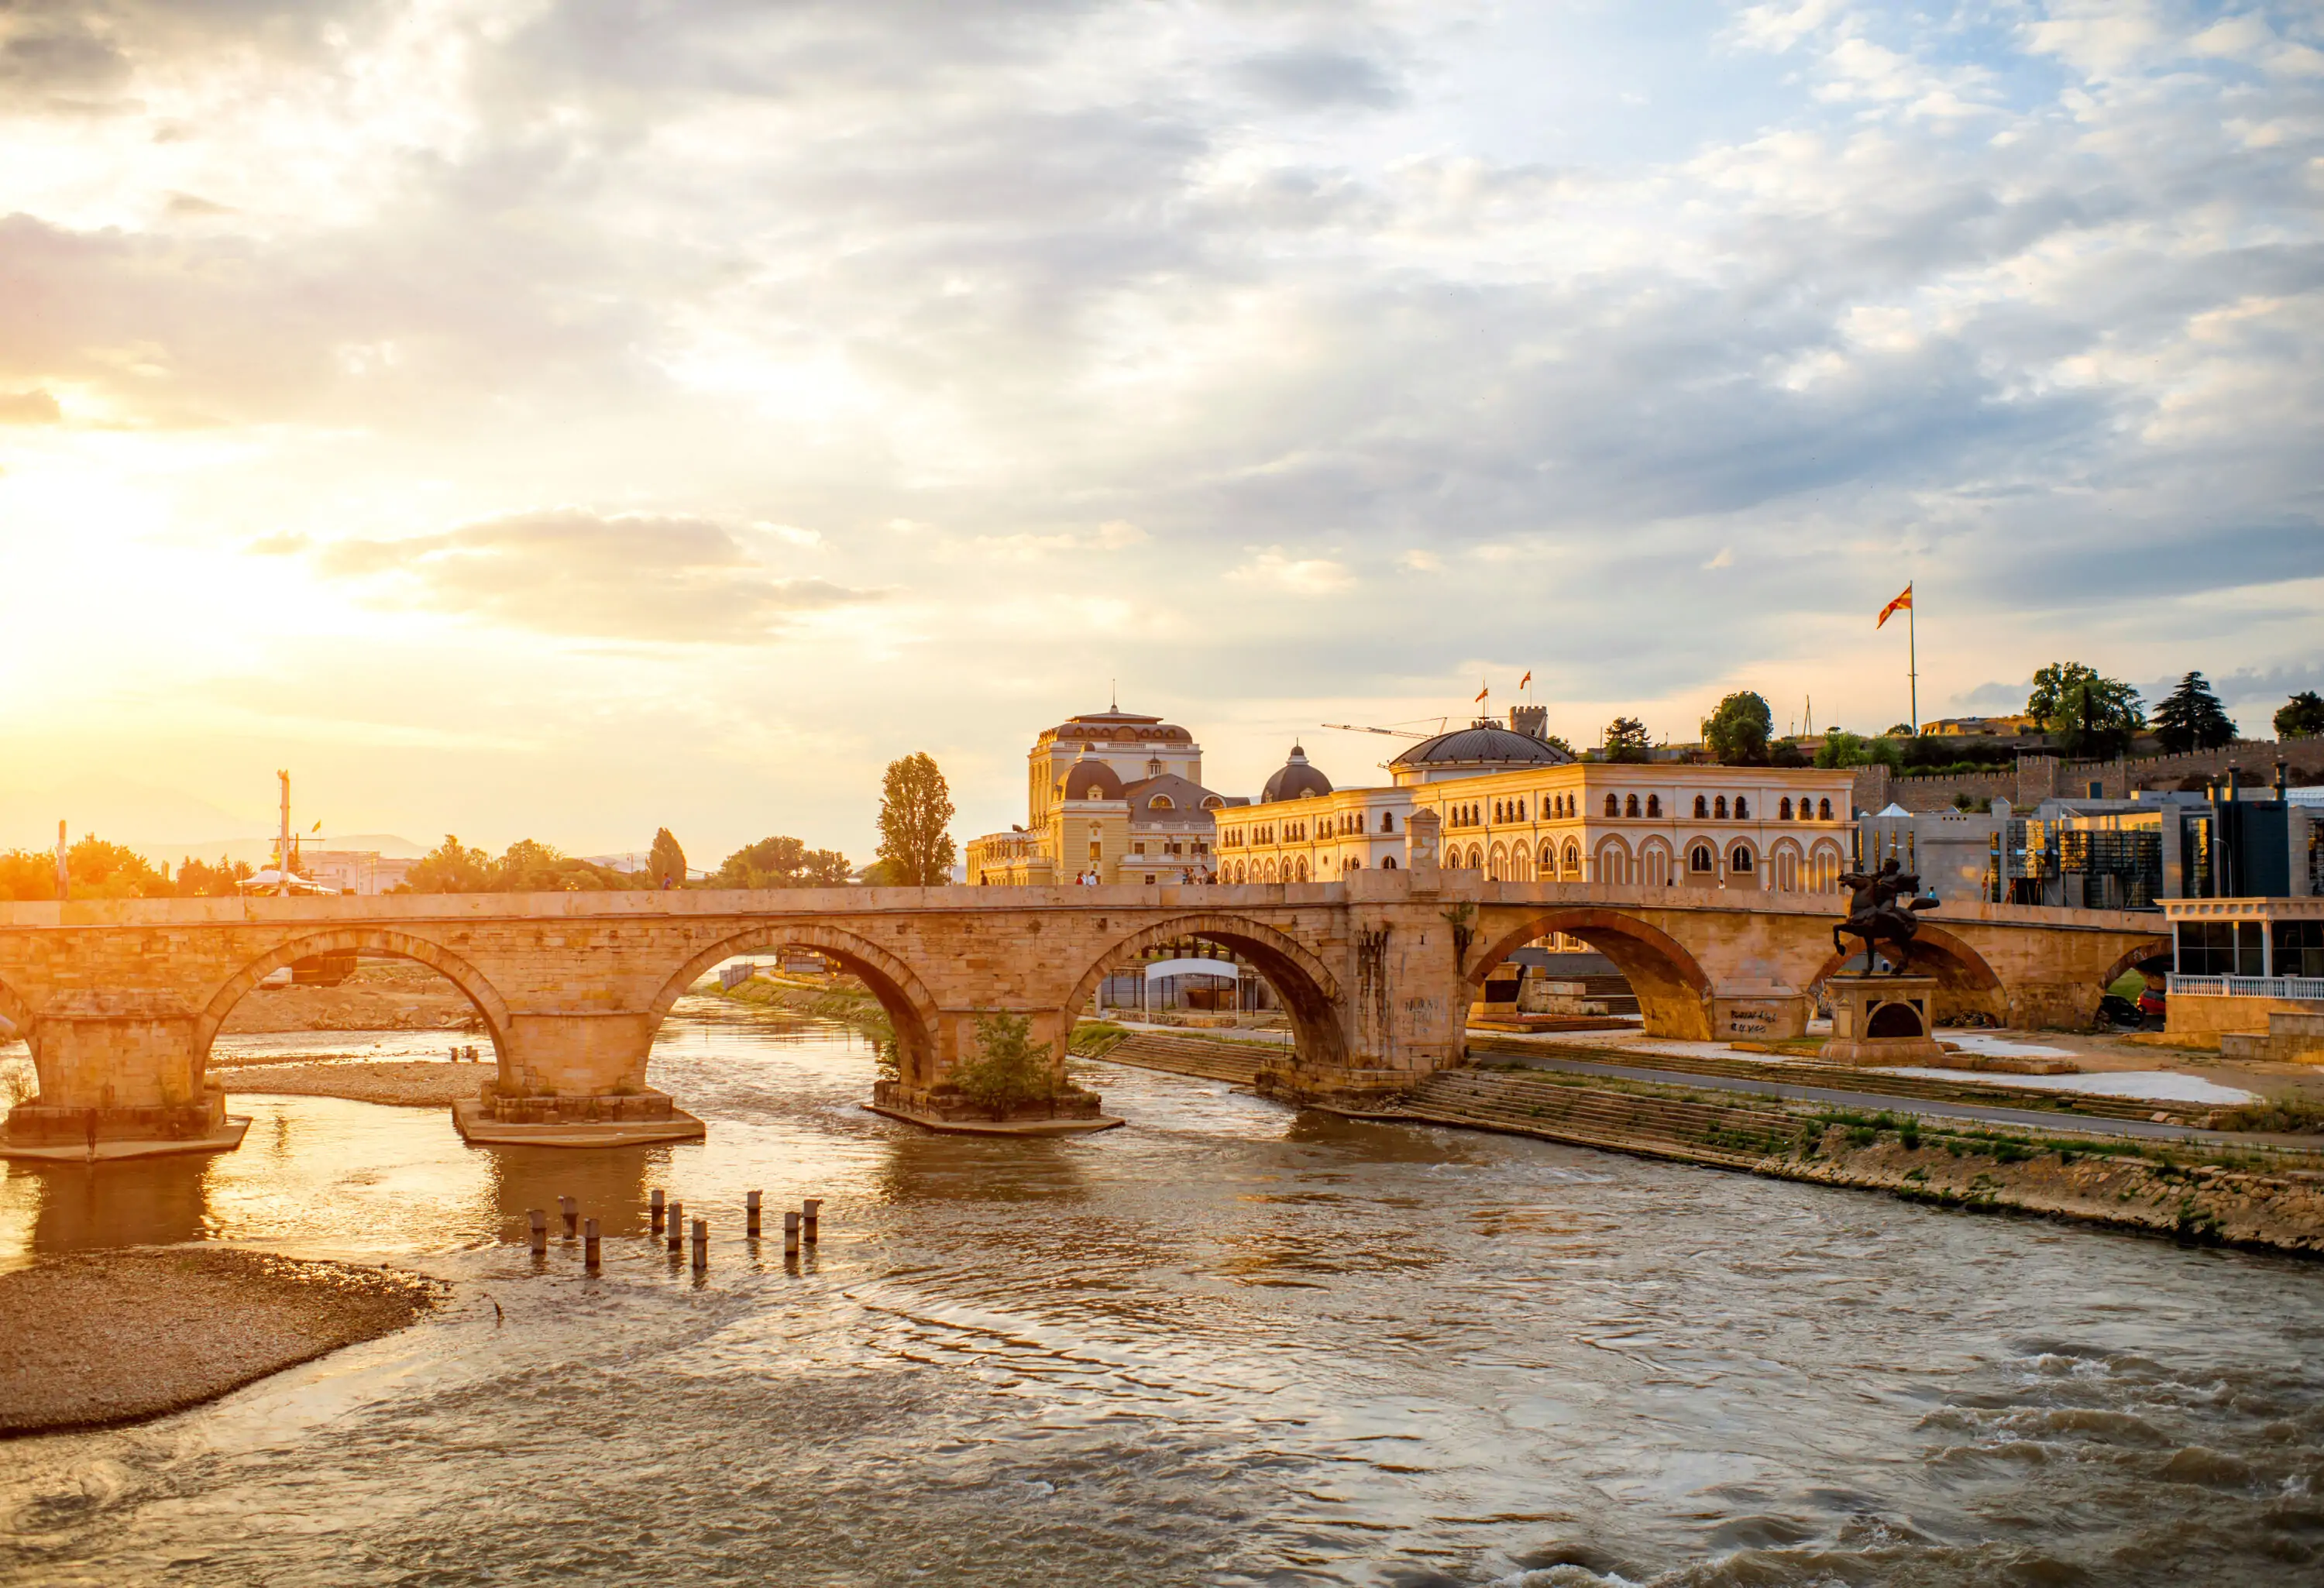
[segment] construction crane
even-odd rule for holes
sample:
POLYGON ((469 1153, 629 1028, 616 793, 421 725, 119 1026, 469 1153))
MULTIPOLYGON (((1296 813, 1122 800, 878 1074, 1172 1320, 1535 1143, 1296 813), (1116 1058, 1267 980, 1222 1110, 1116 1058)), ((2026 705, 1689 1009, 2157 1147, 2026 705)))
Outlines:
MULTIPOLYGON (((1358 725, 1333 724, 1318 725, 1326 729, 1360 732, 1419 740, 1434 736, 1429 733, 1358 725)), ((1438 732, 1443 731, 1441 724, 1438 732)))

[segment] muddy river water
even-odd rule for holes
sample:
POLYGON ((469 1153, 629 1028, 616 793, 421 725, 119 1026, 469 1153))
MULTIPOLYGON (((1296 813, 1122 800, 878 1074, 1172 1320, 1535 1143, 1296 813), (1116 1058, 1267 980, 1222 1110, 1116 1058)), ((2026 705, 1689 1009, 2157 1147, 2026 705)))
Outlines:
POLYGON ((844 1029, 689 1001, 665 1029, 651 1075, 711 1122, 706 1144, 624 1150, 468 1149, 439 1113, 306 1098, 235 1098, 255 1122, 241 1151, 211 1159, 11 1172, 0 1187, 0 1262, 109 1244, 224 1239, 414 1267, 456 1281, 456 1300, 431 1320, 153 1424, 0 1444, 0 1578, 36 1583, 1036 1584, 2312 1583, 2324 1579, 2324 1267, 1995 1217, 1483 1134, 1351 1123, 1271 1105, 1211 1083, 1093 1066, 1123 1131, 1058 1142, 934 1137, 864 1113, 871 1054, 844 1029), (826 1198, 822 1246, 798 1266, 742 1236, 743 1191, 826 1198), (525 1211, 563 1193, 605 1222, 606 1268, 593 1280, 561 1242, 538 1268, 521 1243, 525 1211), (711 1270, 700 1280, 643 1238, 648 1190, 659 1186, 712 1220, 711 1270))

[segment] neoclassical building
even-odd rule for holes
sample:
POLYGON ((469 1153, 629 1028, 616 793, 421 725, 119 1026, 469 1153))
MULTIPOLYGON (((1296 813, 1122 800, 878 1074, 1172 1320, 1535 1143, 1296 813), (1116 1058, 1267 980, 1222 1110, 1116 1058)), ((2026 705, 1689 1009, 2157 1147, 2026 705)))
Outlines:
POLYGON ((1480 870, 1494 878, 1832 891, 1849 861, 1853 778, 1848 771, 1579 762, 1546 742, 1539 714, 1519 708, 1510 727, 1488 718, 1418 743, 1390 761, 1390 787, 1336 790, 1297 746, 1256 805, 1221 813, 1217 867, 1221 882, 1333 881, 1355 868, 1405 865, 1404 838, 1413 811, 1430 810, 1440 818, 1441 864, 1480 870))
POLYGON ((1022 827, 974 838, 966 846, 965 881, 972 885, 1068 884, 1087 874, 1102 882, 1200 882, 1214 868, 1215 812, 1249 802, 1222 796, 1201 785, 1202 751, 1186 730, 1154 716, 1114 710, 1076 716, 1042 733, 1028 753, 1028 823, 1022 827))

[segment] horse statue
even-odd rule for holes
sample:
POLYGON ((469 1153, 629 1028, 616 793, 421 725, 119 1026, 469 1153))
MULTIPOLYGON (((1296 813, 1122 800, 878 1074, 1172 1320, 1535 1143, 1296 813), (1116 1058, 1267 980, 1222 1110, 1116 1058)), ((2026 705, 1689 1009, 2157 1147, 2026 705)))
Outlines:
POLYGON ((1897 860, 1891 855, 1875 872, 1846 872, 1839 880, 1852 891, 1849 919, 1832 928, 1835 950, 1845 959, 1849 952, 1844 937, 1860 938, 1865 947, 1864 974, 1876 974, 1875 946, 1885 944, 1894 947, 1890 974, 1902 974, 1909 968, 1912 942, 1917 931, 1916 912, 1939 907, 1940 900, 1920 896, 1921 878, 1915 873, 1902 873, 1897 860))

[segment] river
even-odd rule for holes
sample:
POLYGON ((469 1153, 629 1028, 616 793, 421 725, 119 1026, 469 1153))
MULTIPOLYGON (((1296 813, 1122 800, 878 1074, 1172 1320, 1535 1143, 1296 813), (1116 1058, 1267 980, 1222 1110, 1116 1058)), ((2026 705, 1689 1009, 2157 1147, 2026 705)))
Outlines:
POLYGON ((206 1159, 12 1171, 0 1186, 0 1260, 121 1243, 223 1239, 412 1267, 457 1281, 456 1300, 433 1319, 150 1425, 0 1444, 0 1574, 39 1583, 1307 1584, 2314 1583, 2324 1558, 2324 1269, 1471 1132, 1341 1122, 1180 1077, 1091 1066, 1124 1131, 1052 1142, 934 1136, 864 1113, 872 1056, 844 1029, 693 999, 665 1027, 650 1075, 711 1123, 705 1144, 592 1152, 464 1148, 441 1113, 318 1099, 236 1097, 256 1122, 239 1152, 206 1159), (825 1197, 823 1244, 798 1266, 742 1236, 743 1191, 825 1197), (564 1193, 605 1222, 606 1269, 593 1280, 561 1242, 538 1269, 521 1242, 524 1212, 564 1193), (712 1221, 712 1267, 700 1280, 642 1238, 648 1189, 659 1186, 712 1221))

